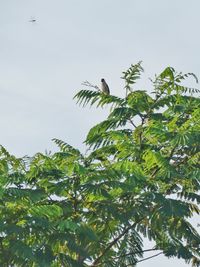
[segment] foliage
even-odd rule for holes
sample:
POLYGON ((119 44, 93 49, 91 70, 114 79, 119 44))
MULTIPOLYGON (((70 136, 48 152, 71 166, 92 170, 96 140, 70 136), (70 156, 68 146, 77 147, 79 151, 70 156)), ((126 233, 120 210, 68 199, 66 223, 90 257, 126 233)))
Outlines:
POLYGON ((198 193, 200 189, 200 99, 194 95, 199 91, 192 88, 183 87, 182 83, 188 76, 197 77, 192 74, 176 73, 173 68, 167 67, 153 82, 154 90, 152 94, 132 88, 143 70, 140 62, 122 74, 125 81, 126 96, 122 98, 90 90, 81 90, 75 97, 80 104, 84 106, 90 104, 100 106, 111 105, 111 110, 107 119, 90 129, 85 143, 90 147, 90 152, 85 156, 78 150, 58 139, 53 139, 59 148, 59 152, 52 154, 37 154, 31 158, 17 158, 11 155, 1 146, 0 155, 0 266, 4 267, 12 266, 53 267, 66 266, 76 267, 86 266, 117 267, 133 266, 143 260, 147 251, 159 251, 168 257, 174 257, 181 258, 195 266, 200 266, 200 237, 195 226, 190 224, 190 219, 195 214, 199 214, 200 197, 198 193), (156 243, 152 249, 145 249, 143 244, 144 236, 156 243))

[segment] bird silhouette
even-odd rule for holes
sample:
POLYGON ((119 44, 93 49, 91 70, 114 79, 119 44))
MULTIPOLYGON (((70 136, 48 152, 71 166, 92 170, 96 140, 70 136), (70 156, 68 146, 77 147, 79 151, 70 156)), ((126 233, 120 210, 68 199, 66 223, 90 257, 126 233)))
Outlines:
POLYGON ((36 19, 33 17, 31 17, 29 21, 29 22, 34 23, 36 22, 36 19))
POLYGON ((109 87, 104 78, 102 78, 101 81, 101 89, 103 93, 109 95, 110 94, 110 90, 109 87))

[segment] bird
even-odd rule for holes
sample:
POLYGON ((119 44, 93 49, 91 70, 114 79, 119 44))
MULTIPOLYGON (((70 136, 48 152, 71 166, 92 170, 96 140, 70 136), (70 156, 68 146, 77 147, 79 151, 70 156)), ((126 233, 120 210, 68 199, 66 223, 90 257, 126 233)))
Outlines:
POLYGON ((33 17, 31 17, 29 21, 29 22, 34 23, 36 22, 36 19, 33 17))
POLYGON ((102 78, 101 81, 101 89, 103 93, 109 95, 110 93, 109 87, 104 78, 102 78))

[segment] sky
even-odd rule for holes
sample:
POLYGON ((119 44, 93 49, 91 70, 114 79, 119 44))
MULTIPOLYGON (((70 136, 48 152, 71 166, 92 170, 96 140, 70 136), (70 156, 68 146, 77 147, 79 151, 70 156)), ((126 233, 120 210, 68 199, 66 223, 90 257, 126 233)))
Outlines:
MULTIPOLYGON (((149 90, 150 86, 149 78, 159 73, 167 66, 173 66, 177 71, 194 72, 199 78, 200 74, 200 62, 199 58, 200 40, 199 30, 200 20, 200 0, 170 0, 166 1, 156 0, 100 0, 72 0, 0 0, 0 121, 1 125, 0 136, 0 143, 11 153, 17 156, 32 155, 37 152, 54 151, 56 147, 51 140, 55 138, 61 139, 84 151, 83 142, 89 129, 97 123, 103 120, 108 113, 108 109, 83 108, 77 105, 73 97, 80 89, 84 89, 82 82, 87 80, 94 84, 99 85, 101 78, 105 78, 110 87, 111 94, 124 96, 123 81, 121 75, 130 65, 142 60, 144 69, 143 80, 139 84, 142 90, 149 90), (36 18, 35 24, 28 21, 32 18, 36 18)), ((160 256, 154 259, 138 264, 139 267, 177 266, 186 266, 183 261, 173 259, 169 260, 160 256)))

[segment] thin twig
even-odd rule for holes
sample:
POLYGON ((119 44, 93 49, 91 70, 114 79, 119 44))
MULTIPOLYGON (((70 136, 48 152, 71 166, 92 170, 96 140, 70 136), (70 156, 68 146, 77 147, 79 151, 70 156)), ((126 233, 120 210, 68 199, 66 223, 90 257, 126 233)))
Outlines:
POLYGON ((137 263, 145 261, 158 256, 162 254, 163 254, 163 252, 159 252, 161 253, 158 253, 154 255, 148 257, 141 260, 137 261, 137 263))
MULTIPOLYGON (((113 257, 112 260, 113 260, 124 257, 129 256, 134 254, 136 252, 131 252, 129 253, 123 254, 119 256, 113 257)), ((153 251, 159 250, 160 249, 153 248, 152 249, 148 249, 140 251, 139 252, 143 253, 153 251)))
POLYGON ((136 127, 136 126, 131 119, 129 121, 134 127, 135 129, 136 127))
POLYGON ((96 85, 91 84, 90 82, 86 80, 86 81, 83 82, 82 85, 94 88, 98 91, 101 91, 99 87, 96 85))

